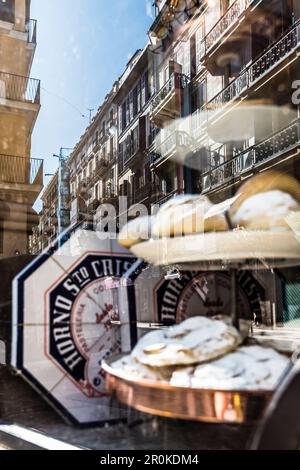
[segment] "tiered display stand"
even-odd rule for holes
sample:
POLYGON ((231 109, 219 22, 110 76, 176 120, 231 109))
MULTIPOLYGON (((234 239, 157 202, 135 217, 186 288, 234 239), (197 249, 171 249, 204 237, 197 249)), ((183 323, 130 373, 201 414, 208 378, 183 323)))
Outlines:
MULTIPOLYGON (((241 269, 246 270, 270 269, 296 266, 300 264, 300 245, 293 232, 279 232, 247 231, 239 230, 220 233, 200 234, 170 239, 153 240, 135 245, 132 250, 135 255, 157 266, 173 267, 179 270, 201 270, 230 271, 232 280, 232 321, 237 328, 239 324, 239 315, 237 301, 237 284, 236 279, 237 271, 241 269)), ((107 390, 122 403, 141 411, 155 415, 188 420, 221 423, 248 423, 260 420, 273 394, 271 391, 258 390, 254 391, 222 390, 213 390, 175 387, 167 384, 147 380, 133 379, 112 369, 111 364, 118 358, 113 358, 102 365, 107 375, 107 390)))

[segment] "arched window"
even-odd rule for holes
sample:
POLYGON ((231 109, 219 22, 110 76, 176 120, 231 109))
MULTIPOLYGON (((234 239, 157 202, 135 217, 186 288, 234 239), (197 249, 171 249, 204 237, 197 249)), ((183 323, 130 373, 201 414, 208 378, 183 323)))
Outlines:
POLYGON ((0 20, 3 21, 14 23, 15 21, 15 0, 0 0, 0 20))

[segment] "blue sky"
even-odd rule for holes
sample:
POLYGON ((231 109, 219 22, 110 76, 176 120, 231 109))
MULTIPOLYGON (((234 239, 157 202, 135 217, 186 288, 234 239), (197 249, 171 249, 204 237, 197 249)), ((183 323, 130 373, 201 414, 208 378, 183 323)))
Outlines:
MULTIPOLYGON (((31 17, 38 19, 38 45, 32 69, 31 76, 42 80, 42 90, 41 94, 42 108, 33 134, 32 147, 32 157, 45 159, 45 173, 53 173, 57 167, 57 160, 51 156, 58 152, 60 147, 73 147, 88 124, 88 108, 98 108, 113 83, 122 73, 131 55, 139 48, 143 48, 147 41, 147 31, 151 23, 152 0, 59 0, 32 0, 31 17), (86 114, 85 119, 80 114, 86 114)), ((45 178, 46 184, 50 178, 45 178)))

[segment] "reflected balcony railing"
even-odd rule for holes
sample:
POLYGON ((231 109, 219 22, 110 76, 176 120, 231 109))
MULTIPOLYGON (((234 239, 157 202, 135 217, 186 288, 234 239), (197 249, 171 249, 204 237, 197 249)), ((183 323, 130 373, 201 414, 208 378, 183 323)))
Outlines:
POLYGON ((265 76, 298 49, 300 45, 300 21, 287 33, 279 39, 276 43, 271 46, 257 59, 248 67, 241 72, 239 76, 207 103, 207 108, 214 110, 222 108, 223 106, 239 97, 242 93, 250 88, 259 80, 265 76))
POLYGON ((241 16, 249 7, 255 0, 236 0, 227 10, 224 14, 208 33, 205 39, 205 48, 207 53, 228 31, 231 27, 235 25, 241 16))
POLYGON ((33 19, 31 19, 27 22, 26 27, 26 31, 28 35, 27 39, 28 43, 37 45, 36 44, 37 42, 37 20, 33 19))
POLYGON ((18 184, 36 186, 42 186, 43 182, 43 159, 38 159, 15 156, 9 155, 4 155, 0 154, 0 183, 5 184, 18 184))
POLYGON ((139 203, 142 201, 143 201, 149 197, 151 193, 151 183, 152 182, 148 181, 140 187, 135 189, 134 191, 133 198, 133 203, 139 203))
POLYGON ((40 80, 35 79, 16 75, 5 72, 0 72, 0 105, 2 100, 8 100, 24 102, 25 103, 40 104, 40 80))
POLYGON ((165 83, 152 100, 151 107, 151 113, 155 113, 156 110, 162 106, 164 102, 168 101, 172 96, 175 92, 175 90, 181 90, 185 88, 189 83, 189 79, 184 74, 175 72, 171 76, 167 82, 165 83))
POLYGON ((153 202, 158 205, 161 206, 163 205, 171 199, 176 195, 178 194, 178 189, 174 189, 171 191, 164 191, 160 190, 158 194, 157 192, 158 197, 153 202))
POLYGON ((272 160, 287 152, 291 151, 299 146, 300 142, 300 119, 297 119, 287 127, 275 133, 271 136, 237 155, 230 160, 202 174, 202 181, 203 193, 209 192, 218 188, 238 177, 245 172, 250 170, 270 160, 272 160))
POLYGON ((103 156, 98 161, 96 165, 95 173, 96 177, 99 176, 101 176, 106 173, 108 166, 108 162, 107 158, 103 156))
POLYGON ((191 139, 190 135, 186 132, 182 131, 175 131, 170 134, 167 138, 160 142, 159 137, 158 137, 149 149, 149 153, 151 154, 151 164, 153 165, 167 158, 177 151, 183 147, 187 147, 191 146, 191 139))

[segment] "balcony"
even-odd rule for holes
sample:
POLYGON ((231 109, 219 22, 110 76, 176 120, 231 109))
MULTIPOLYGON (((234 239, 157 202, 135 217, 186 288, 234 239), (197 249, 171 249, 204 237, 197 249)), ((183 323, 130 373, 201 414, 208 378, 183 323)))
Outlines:
POLYGON ((13 191, 30 193, 39 194, 43 187, 43 160, 39 159, 31 159, 23 157, 8 155, 0 155, 0 191, 13 191))
MULTIPOLYGON (((140 117, 137 126, 133 128, 131 132, 128 133, 126 138, 120 143, 119 148, 120 149, 118 158, 120 171, 124 171, 128 168, 133 168, 139 166, 144 158, 146 147, 146 121, 145 116, 140 117)), ((116 154, 112 161, 113 164, 116 160, 116 154)))
POLYGON ((259 85, 261 81, 267 77, 272 77, 272 73, 275 75, 278 71, 279 66, 291 63, 297 59, 297 54, 300 48, 300 21, 295 26, 281 37, 276 43, 272 45, 259 57, 239 74, 231 83, 212 98, 201 110, 197 110, 193 115, 191 125, 192 134, 195 140, 200 138, 205 132, 210 117, 210 113, 204 111, 214 111, 211 115, 214 119, 217 115, 217 113, 222 111, 236 101, 250 95, 253 89, 259 85))
POLYGON ((221 188, 225 185, 234 183, 240 180, 241 176, 251 171, 256 170, 263 166, 267 166, 270 162, 274 163, 280 157, 296 150, 296 148, 299 152, 300 138, 300 119, 297 119, 287 127, 275 133, 268 138, 237 155, 232 159, 214 168, 203 174, 202 179, 203 194, 208 193, 221 188))
POLYGON ((107 171, 109 164, 108 166, 108 161, 106 157, 101 157, 97 163, 96 165, 96 169, 95 171, 96 177, 100 177, 104 176, 107 171))
POLYGON ((117 186, 113 185, 112 185, 105 189, 102 199, 102 203, 107 204, 113 204, 117 202, 118 198, 118 190, 117 186))
POLYGON ((151 166, 157 166, 161 164, 182 150, 186 152, 188 148, 191 148, 192 144, 192 140, 188 133, 181 131, 175 131, 166 138, 166 139, 161 142, 158 136, 153 145, 149 148, 149 152, 151 155, 151 166))
POLYGON ((151 104, 150 118, 159 128, 166 122, 176 118, 180 117, 182 109, 182 93, 189 83, 189 79, 183 74, 175 72, 171 76, 170 78, 163 86, 154 97, 151 104))
POLYGON ((7 35, 13 38, 20 39, 24 38, 27 43, 36 45, 37 35, 37 20, 33 19, 29 19, 25 25, 21 23, 16 25, 14 14, 11 18, 7 17, 3 17, 1 14, 0 19, 0 35, 7 35))
POLYGON ((175 189, 171 191, 164 191, 160 188, 158 187, 154 187, 151 196, 151 202, 160 206, 164 205, 167 202, 174 197, 174 196, 179 194, 178 189, 175 189))
POLYGON ((11 74, 4 72, 0 72, 0 105, 9 105, 8 101, 21 102, 25 104, 36 105, 40 105, 40 80, 35 79, 11 74))
POLYGON ((151 193, 151 182, 149 181, 142 186, 134 190, 133 199, 133 203, 136 204, 145 202, 149 197, 151 193))
POLYGON ((33 44, 36 45, 37 41, 37 20, 33 19, 30 19, 26 25, 27 41, 29 44, 33 44))
POLYGON ((244 12, 248 9, 250 5, 254 3, 254 0, 237 0, 233 2, 224 14, 208 33, 205 39, 205 45, 206 53, 208 53, 212 48, 214 46, 238 23, 238 21, 244 12))

